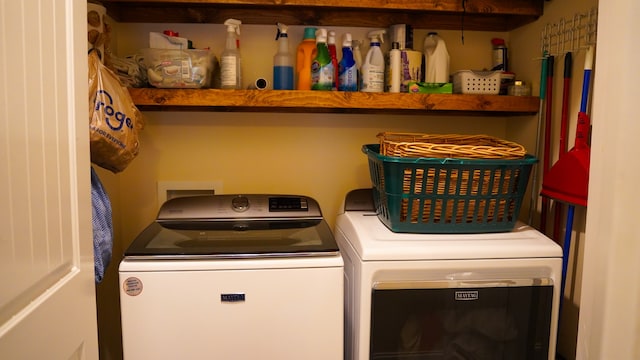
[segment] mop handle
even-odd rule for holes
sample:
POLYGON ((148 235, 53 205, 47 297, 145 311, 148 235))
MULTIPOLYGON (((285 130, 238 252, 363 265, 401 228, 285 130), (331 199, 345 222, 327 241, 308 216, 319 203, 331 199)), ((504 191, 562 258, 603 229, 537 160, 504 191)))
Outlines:
POLYGON ((594 48, 593 46, 589 46, 585 58, 584 74, 583 81, 582 96, 581 101, 580 112, 586 113, 587 111, 588 98, 590 83, 591 74, 593 66, 594 48))

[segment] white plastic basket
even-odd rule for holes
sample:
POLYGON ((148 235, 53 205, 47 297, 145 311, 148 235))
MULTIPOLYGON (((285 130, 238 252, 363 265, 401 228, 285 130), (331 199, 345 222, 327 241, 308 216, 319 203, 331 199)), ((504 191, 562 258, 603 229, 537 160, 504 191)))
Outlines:
POLYGON ((460 94, 499 94, 501 82, 501 71, 484 71, 462 70, 454 73, 453 76, 453 92, 460 94))

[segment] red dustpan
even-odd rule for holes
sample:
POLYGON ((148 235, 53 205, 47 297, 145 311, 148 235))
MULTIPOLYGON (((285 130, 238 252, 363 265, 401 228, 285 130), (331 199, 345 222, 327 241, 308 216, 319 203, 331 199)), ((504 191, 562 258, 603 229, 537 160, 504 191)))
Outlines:
POLYGON ((551 198, 558 201, 580 206, 587 207, 590 158, 590 149, 587 143, 590 123, 588 115, 581 111, 578 115, 578 122, 575 145, 570 151, 564 154, 559 159, 544 176, 541 195, 551 198))

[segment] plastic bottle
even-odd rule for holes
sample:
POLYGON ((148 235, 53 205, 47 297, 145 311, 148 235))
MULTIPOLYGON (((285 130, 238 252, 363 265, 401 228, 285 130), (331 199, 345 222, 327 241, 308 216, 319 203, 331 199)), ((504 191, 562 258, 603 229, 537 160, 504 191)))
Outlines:
POLYGON ((343 36, 342 51, 342 57, 339 63, 339 70, 338 91, 358 91, 358 72, 357 65, 354 58, 354 54, 352 50, 352 37, 350 33, 345 33, 343 36))
POLYGON ((387 84, 386 88, 388 92, 396 93, 400 92, 401 78, 401 59, 400 42, 392 42, 392 48, 389 52, 389 59, 387 71, 387 84))
POLYGON ((493 46, 492 57, 492 70, 497 70, 508 71, 508 65, 507 48, 504 39, 498 38, 492 38, 491 42, 493 46))
POLYGON ((361 41, 359 40, 353 40, 352 43, 352 48, 355 64, 356 62, 357 73, 358 83, 357 88, 358 86, 358 90, 360 90, 362 79, 362 63, 363 63, 361 50, 360 49, 361 41))
POLYGON ((240 33, 240 29, 241 21, 234 19, 227 19, 223 24, 227 26, 227 31, 225 48, 220 57, 221 87, 223 89, 240 89, 242 85, 241 79, 241 59, 239 47, 239 40, 237 37, 240 33))
POLYGON ((424 50, 426 66, 425 67, 425 82, 430 83, 449 83, 449 69, 450 57, 444 40, 435 32, 430 32, 425 39, 424 44, 424 50))
POLYGON ((334 76, 333 78, 334 82, 333 86, 333 90, 337 90, 338 86, 339 78, 339 73, 338 75, 339 68, 338 64, 337 55, 336 39, 335 36, 336 34, 334 30, 328 32, 328 39, 327 43, 332 62, 334 69, 334 76))
POLYGON ((362 65, 361 75, 361 84, 360 91, 365 92, 383 92, 385 83, 385 59, 380 46, 381 42, 383 42, 383 35, 387 32, 384 30, 370 31, 367 36, 370 38, 370 48, 362 65))
POLYGON ((311 65, 311 90, 332 90, 334 83, 333 77, 335 76, 335 72, 333 66, 327 43, 327 29, 318 29, 316 32, 316 50, 317 48, 316 56, 311 65))
POLYGON ((277 52, 274 56, 273 75, 273 89, 278 90, 293 90, 294 86, 294 76, 292 55, 289 50, 288 34, 287 33, 288 28, 287 25, 281 23, 277 23, 277 31, 276 40, 278 43, 278 48, 277 52))
POLYGON ((296 61, 297 84, 295 89, 300 90, 311 90, 311 64, 316 56, 316 51, 317 53, 315 36, 316 28, 311 27, 307 27, 304 31, 303 41, 297 46, 296 61))

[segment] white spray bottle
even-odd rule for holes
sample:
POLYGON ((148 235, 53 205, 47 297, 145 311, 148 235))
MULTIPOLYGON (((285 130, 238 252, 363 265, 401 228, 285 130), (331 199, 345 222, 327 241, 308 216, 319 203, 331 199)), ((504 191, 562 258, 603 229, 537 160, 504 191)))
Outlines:
POLYGON ((278 52, 274 55, 273 76, 273 86, 274 90, 293 90, 294 86, 294 81, 293 58, 289 48, 288 35, 288 29, 287 25, 278 22, 277 27, 278 29, 276 39, 278 43, 278 52))
POLYGON ((386 30, 378 30, 369 32, 367 36, 370 38, 370 48, 366 55, 365 60, 362 66, 361 86, 360 91, 365 92, 383 92, 385 83, 385 58, 380 46, 383 41, 383 36, 386 32, 386 30))
POLYGON ((221 85, 221 89, 241 89, 242 85, 241 68, 241 59, 239 47, 239 39, 236 37, 240 35, 240 29, 241 21, 234 19, 227 19, 224 23, 227 27, 227 32, 225 48, 220 57, 221 85))

